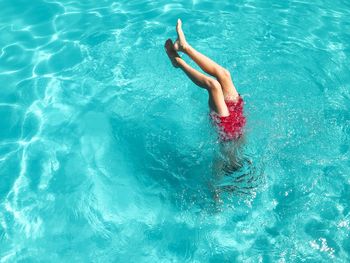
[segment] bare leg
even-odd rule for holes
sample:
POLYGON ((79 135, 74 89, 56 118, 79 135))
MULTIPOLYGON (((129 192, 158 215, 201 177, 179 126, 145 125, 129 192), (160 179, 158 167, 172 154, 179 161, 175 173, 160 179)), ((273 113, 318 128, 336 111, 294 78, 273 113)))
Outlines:
POLYGON ((206 89, 209 94, 209 103, 211 108, 217 113, 221 116, 228 116, 229 112, 225 102, 223 92, 220 83, 214 79, 207 76, 188 65, 178 54, 174 48, 172 41, 168 39, 165 44, 166 51, 172 63, 176 67, 180 67, 193 82, 200 87, 206 89))
POLYGON ((216 63, 212 60, 196 50, 190 45, 186 42, 185 36, 182 30, 182 23, 180 19, 178 19, 176 29, 178 36, 178 38, 174 44, 175 50, 184 52, 186 54, 197 64, 201 67, 202 70, 216 78, 220 84, 223 90, 224 98, 230 100, 236 100, 238 96, 238 92, 237 92, 230 75, 229 71, 216 63))

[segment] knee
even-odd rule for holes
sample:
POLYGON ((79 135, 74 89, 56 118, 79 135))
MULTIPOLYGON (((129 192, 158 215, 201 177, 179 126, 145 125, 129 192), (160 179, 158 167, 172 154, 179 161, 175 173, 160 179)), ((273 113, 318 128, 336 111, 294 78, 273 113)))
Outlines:
POLYGON ((230 79, 231 75, 230 72, 226 69, 224 68, 223 67, 223 72, 224 76, 229 77, 230 79))
POLYGON ((231 78, 231 76, 230 71, 226 70, 228 69, 222 68, 222 72, 224 72, 222 74, 226 77, 231 78))
POLYGON ((209 90, 216 90, 221 89, 221 85, 220 84, 216 79, 208 78, 206 82, 206 84, 209 90))
POLYGON ((221 68, 219 74, 217 75, 221 76, 221 78, 231 79, 231 75, 229 71, 225 68, 221 68))

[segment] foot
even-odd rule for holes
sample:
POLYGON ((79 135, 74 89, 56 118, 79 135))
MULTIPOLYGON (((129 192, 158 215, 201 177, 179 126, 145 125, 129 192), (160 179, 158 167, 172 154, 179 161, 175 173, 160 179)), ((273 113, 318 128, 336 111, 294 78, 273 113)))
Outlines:
POLYGON ((182 22, 179 18, 177 21, 176 29, 178 37, 174 44, 174 47, 176 51, 178 51, 185 52, 188 46, 188 44, 185 38, 185 36, 182 29, 182 22))
POLYGON ((172 43, 171 39, 168 39, 165 43, 164 47, 165 47, 167 54, 172 63, 175 68, 179 67, 178 60, 178 59, 182 59, 181 58, 178 54, 174 47, 173 43, 172 43))

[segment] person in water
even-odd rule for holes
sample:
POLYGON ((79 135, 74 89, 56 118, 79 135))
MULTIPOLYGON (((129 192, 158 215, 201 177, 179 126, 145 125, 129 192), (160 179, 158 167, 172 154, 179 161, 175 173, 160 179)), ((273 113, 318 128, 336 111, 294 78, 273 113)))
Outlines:
POLYGON ((178 19, 176 27, 178 39, 173 43, 171 39, 166 40, 165 45, 166 52, 174 67, 182 69, 193 82, 200 87, 208 90, 209 99, 210 117, 218 132, 220 144, 219 143, 220 152, 218 156, 214 159, 213 170, 215 177, 212 183, 215 199, 218 200, 221 192, 242 192, 236 184, 249 175, 247 174, 232 177, 233 173, 241 169, 246 162, 250 163, 250 161, 242 155, 241 146, 244 141, 243 133, 246 120, 243 111, 243 99, 237 91, 233 82, 229 71, 195 49, 187 42, 182 27, 182 21, 178 19), (203 71, 212 76, 210 77, 193 68, 184 61, 180 56, 178 52, 182 52, 190 57, 203 71), (232 182, 227 185, 223 185, 219 182, 226 176, 232 178, 232 182))
POLYGON ((178 37, 174 44, 170 38, 165 43, 165 49, 174 67, 182 69, 191 80, 198 86, 207 90, 209 97, 210 118, 217 129, 219 134, 219 140, 222 142, 237 141, 243 137, 243 129, 246 123, 246 119, 243 113, 243 100, 237 91, 234 85, 229 71, 195 49, 187 42, 182 27, 182 21, 178 19, 176 27, 178 37), (180 56, 178 52, 181 52, 187 55, 206 73, 214 77, 214 78, 208 76, 189 66, 180 56))

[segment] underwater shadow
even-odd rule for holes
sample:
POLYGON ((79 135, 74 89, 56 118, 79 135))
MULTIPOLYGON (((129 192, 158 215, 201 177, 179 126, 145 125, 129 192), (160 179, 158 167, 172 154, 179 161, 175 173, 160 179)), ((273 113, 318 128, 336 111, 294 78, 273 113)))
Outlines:
POLYGON ((128 119, 117 116, 113 116, 111 121, 115 138, 126 153, 128 159, 133 166, 133 174, 143 187, 144 185, 148 190, 157 192, 163 198, 169 199, 178 208, 182 208, 213 200, 212 195, 208 186, 208 179, 211 174, 211 162, 210 156, 203 154, 203 151, 210 151, 206 145, 202 148, 198 148, 187 144, 181 143, 181 135, 175 131, 182 129, 177 124, 171 123, 171 130, 166 124, 161 127, 154 123, 140 122, 135 119, 128 119))
POLYGON ((231 202, 240 198, 254 198, 264 178, 264 168, 253 158, 246 154, 243 146, 242 162, 238 168, 229 170, 222 169, 223 174, 218 177, 213 177, 213 167, 215 160, 216 151, 213 147, 214 144, 209 142, 201 148, 181 142, 181 136, 177 131, 182 129, 177 123, 159 124, 151 123, 146 121, 141 123, 136 119, 113 116, 112 121, 113 133, 118 143, 125 151, 133 167, 133 176, 150 192, 159 194, 161 198, 167 199, 179 209, 210 209, 219 205, 215 195, 220 194, 220 199, 231 202))

